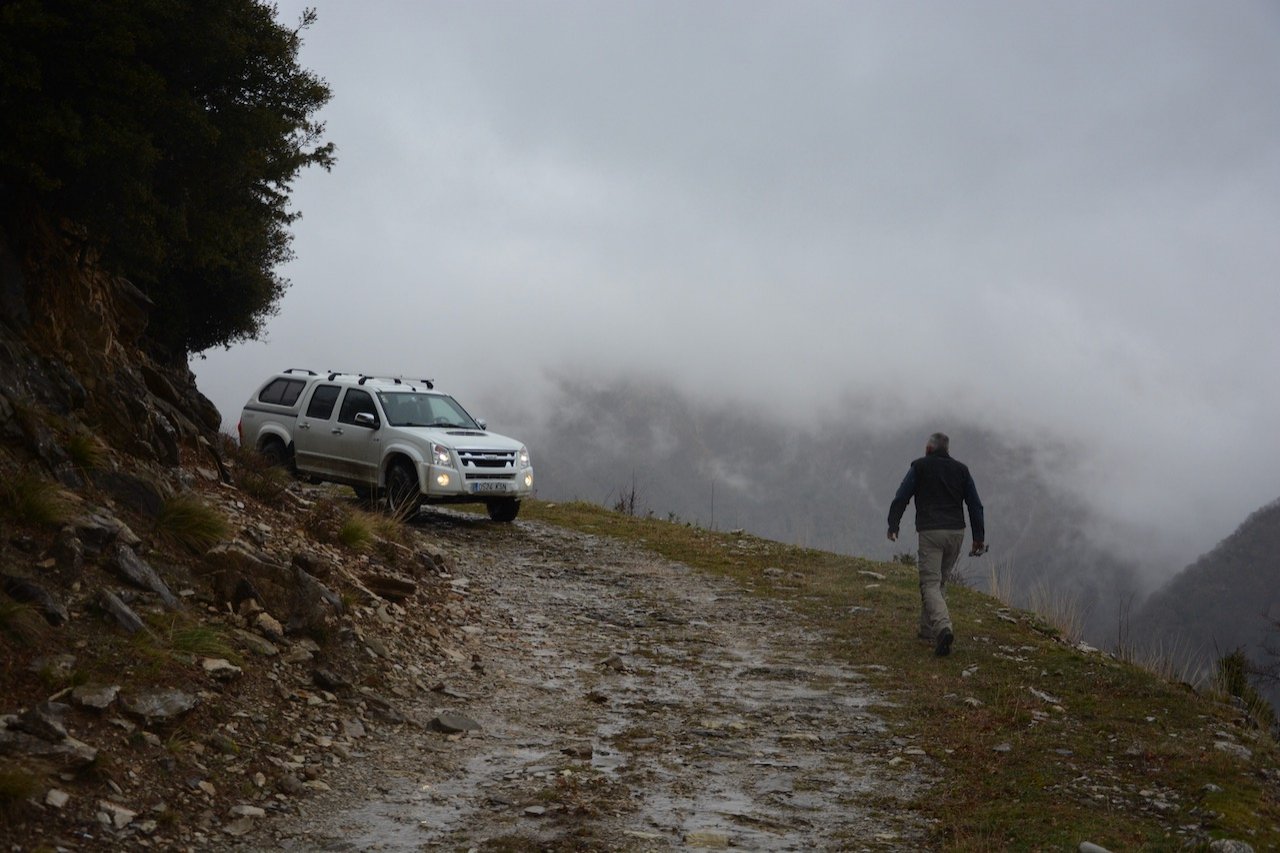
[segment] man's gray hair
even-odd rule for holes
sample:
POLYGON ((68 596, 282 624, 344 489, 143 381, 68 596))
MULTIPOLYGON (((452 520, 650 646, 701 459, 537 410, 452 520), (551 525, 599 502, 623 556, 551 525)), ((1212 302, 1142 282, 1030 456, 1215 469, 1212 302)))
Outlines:
POLYGON ((927 445, 928 449, 932 451, 939 451, 949 452, 949 438, 946 434, 939 432, 935 432, 928 438, 927 445))

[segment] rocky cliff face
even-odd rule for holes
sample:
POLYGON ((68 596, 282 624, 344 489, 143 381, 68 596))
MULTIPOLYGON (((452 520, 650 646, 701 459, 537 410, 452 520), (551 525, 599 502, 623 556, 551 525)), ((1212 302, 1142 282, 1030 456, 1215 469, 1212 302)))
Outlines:
POLYGON ((19 248, 0 232, 0 432, 12 452, 31 454, 64 483, 76 480, 64 448, 67 435, 86 429, 109 446, 139 459, 177 466, 180 445, 194 446, 215 439, 220 422, 217 410, 195 387, 194 378, 185 363, 159 363, 146 349, 145 333, 150 323, 164 321, 152 316, 149 300, 126 280, 100 271, 91 254, 73 232, 49 226, 33 229, 35 237, 19 248))
POLYGON ((148 325, 165 321, 128 281, 102 272, 71 230, 25 226, 22 246, 0 230, 0 679, 0 836, 14 849, 207 848, 210 833, 245 833, 265 805, 321 788, 326 755, 296 742, 282 749, 301 729, 363 731, 405 722, 381 691, 419 691, 417 659, 466 618, 451 599, 446 556, 392 524, 371 532, 380 517, 362 514, 351 498, 295 482, 278 469, 267 469, 218 435, 219 413, 196 389, 188 366, 155 357, 149 346, 148 325), (364 534, 349 545, 342 532, 351 519, 364 534))

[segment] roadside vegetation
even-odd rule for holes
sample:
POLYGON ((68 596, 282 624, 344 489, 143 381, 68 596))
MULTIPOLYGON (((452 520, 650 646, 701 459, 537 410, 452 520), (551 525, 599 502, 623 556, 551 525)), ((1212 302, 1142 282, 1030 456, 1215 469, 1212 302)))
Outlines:
POLYGON ((948 591, 958 639, 953 655, 939 659, 915 635, 919 593, 914 567, 900 562, 878 562, 785 545, 741 533, 726 533, 619 512, 580 502, 558 504, 526 500, 521 517, 641 543, 663 557, 734 579, 757 594, 787 600, 831 640, 831 656, 864 668, 883 701, 876 709, 902 738, 923 751, 920 769, 937 780, 914 807, 936 826, 938 848, 959 851, 1075 849, 1084 840, 1115 850, 1203 848, 1208 839, 1235 838, 1267 850, 1280 843, 1280 752, 1270 734, 1226 695, 1241 680, 1223 677, 1220 690, 1202 692, 1076 643, 1076 620, 1069 603, 1048 601, 1051 620, 1007 606, 996 598, 959 586, 948 591))

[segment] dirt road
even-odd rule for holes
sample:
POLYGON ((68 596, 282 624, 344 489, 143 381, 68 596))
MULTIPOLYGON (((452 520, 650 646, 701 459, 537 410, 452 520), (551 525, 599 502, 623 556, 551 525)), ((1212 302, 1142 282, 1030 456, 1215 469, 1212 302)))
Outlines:
POLYGON ((424 725, 395 726, 364 738, 326 778, 328 789, 290 804, 291 813, 270 817, 237 843, 240 849, 329 850, 657 850, 731 847, 752 850, 854 850, 919 849, 925 828, 901 804, 926 783, 913 763, 895 759, 906 747, 869 708, 875 698, 862 673, 825 659, 824 644, 786 607, 619 542, 525 521, 504 527, 428 512, 414 524, 419 532, 452 553, 458 569, 449 583, 467 599, 466 645, 443 660, 422 661, 436 688, 407 700, 406 717, 464 731, 445 733, 424 725))

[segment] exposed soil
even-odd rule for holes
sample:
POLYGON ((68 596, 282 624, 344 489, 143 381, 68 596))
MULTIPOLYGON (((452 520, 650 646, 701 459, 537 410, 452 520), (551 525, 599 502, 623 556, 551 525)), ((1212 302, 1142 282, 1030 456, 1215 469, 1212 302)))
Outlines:
POLYGON ((435 688, 406 698, 400 710, 419 725, 373 726, 323 777, 329 790, 284 799, 241 838, 222 837, 215 843, 235 849, 334 850, 506 849, 643 850, 731 847, 756 850, 918 849, 926 829, 903 804, 926 784, 918 764, 889 761, 904 748, 869 707, 877 699, 860 672, 827 659, 824 637, 814 635, 790 609, 627 544, 531 522, 499 525, 454 514, 427 512, 413 526, 451 554, 457 568, 450 585, 466 599, 463 652, 419 662, 435 688), (424 724, 443 712, 465 715, 482 728, 448 735, 424 724))

